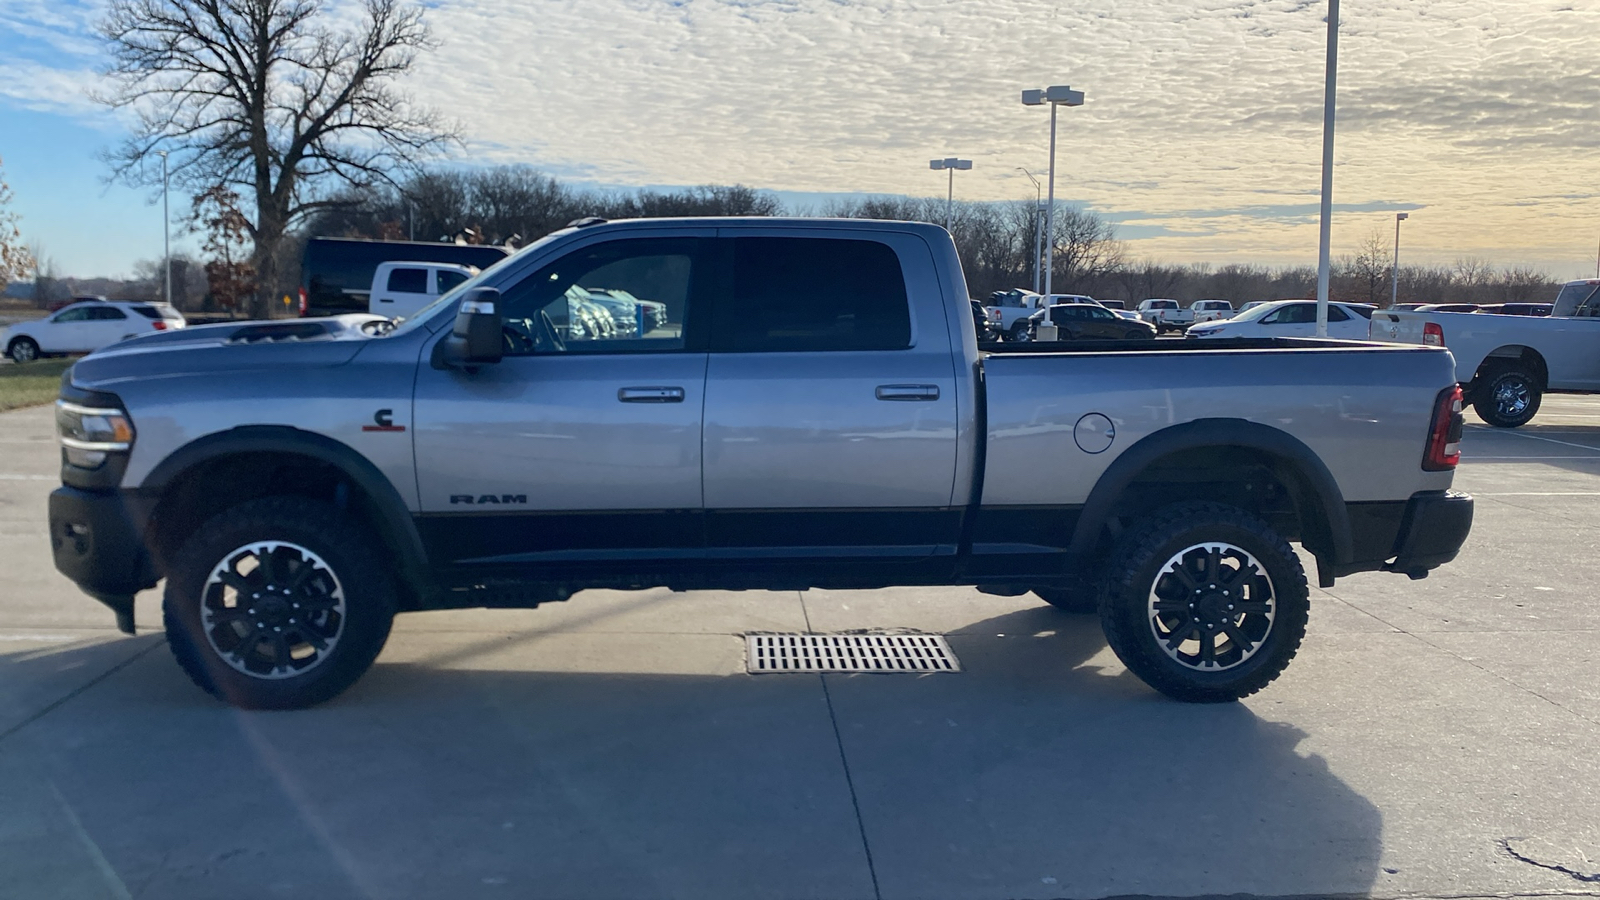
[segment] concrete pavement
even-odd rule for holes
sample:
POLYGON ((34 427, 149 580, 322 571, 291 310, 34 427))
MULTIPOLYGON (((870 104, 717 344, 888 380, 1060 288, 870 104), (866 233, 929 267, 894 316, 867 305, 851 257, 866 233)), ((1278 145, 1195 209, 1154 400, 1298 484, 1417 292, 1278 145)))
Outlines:
MULTIPOLYGON (((1310 636, 1281 680, 1242 704, 1201 707, 1167 702, 1121 669, 1091 617, 1065 615, 1030 598, 994 598, 965 589, 783 592, 589 592, 541 609, 403 615, 377 667, 350 692, 321 708, 295 713, 240 713, 189 686, 155 632, 116 636, 108 613, 52 571, 43 510, 57 468, 48 409, 0 414, 0 897, 107 897, 974 898, 1218 895, 1437 897, 1600 893, 1600 885, 1572 875, 1600 874, 1600 807, 1591 798, 1600 767, 1600 615, 1591 587, 1600 575, 1600 400, 1552 397, 1534 426, 1511 432, 1472 427, 1457 485, 1479 495, 1477 522, 1463 558, 1421 582, 1371 573, 1314 593, 1310 636), (931 675, 744 675, 740 634, 747 631, 913 628, 947 634, 966 671, 931 675)), ((138 608, 147 629, 160 620, 153 591, 138 608)))

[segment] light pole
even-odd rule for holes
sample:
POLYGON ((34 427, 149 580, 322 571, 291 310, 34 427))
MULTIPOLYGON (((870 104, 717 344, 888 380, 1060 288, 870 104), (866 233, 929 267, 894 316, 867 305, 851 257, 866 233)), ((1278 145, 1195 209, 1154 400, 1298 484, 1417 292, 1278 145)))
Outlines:
MULTIPOLYGON (((1045 226, 1044 304, 1047 309, 1053 286, 1053 248, 1054 242, 1053 223, 1055 167, 1057 128, 1057 108, 1062 105, 1073 107, 1084 105, 1084 93, 1064 85, 1051 87, 1041 90, 1026 90, 1022 92, 1022 104, 1035 107, 1049 102, 1051 112, 1049 150, 1049 172, 1047 177, 1048 193, 1045 226)), ((1053 340, 1055 331, 1054 324, 1048 321, 1048 313, 1040 328, 1040 340, 1053 340)))
POLYGON ((171 270, 170 261, 170 216, 168 204, 168 191, 169 187, 168 172, 168 151, 157 151, 162 159, 163 199, 163 231, 164 243, 163 266, 164 295, 166 304, 170 306, 172 302, 171 270))
POLYGON ((1044 204, 1039 181, 1026 168, 1017 167, 1019 171, 1026 175, 1034 185, 1036 189, 1036 205, 1034 209, 1035 241, 1035 251, 1033 255, 1033 292, 1038 293, 1040 289, 1040 263, 1043 251, 1042 244, 1042 222, 1044 210, 1044 204))
POLYGON ((1391 302, 1390 309, 1394 307, 1397 301, 1398 285, 1398 255, 1400 231, 1400 223, 1409 218, 1408 213, 1401 212, 1396 214, 1395 241, 1394 252, 1392 261, 1393 265, 1391 302))
POLYGON ((971 170, 973 161, 953 158, 930 160, 930 170, 947 170, 949 174, 949 181, 947 197, 947 218, 946 225, 947 231, 951 230, 953 219, 953 175, 955 170, 971 170))
POLYGON ((1327 334, 1327 323, 1330 271, 1331 210, 1335 113, 1339 0, 1329 0, 1325 73, 1322 176, 1317 294, 1316 336, 1325 338, 1327 334))

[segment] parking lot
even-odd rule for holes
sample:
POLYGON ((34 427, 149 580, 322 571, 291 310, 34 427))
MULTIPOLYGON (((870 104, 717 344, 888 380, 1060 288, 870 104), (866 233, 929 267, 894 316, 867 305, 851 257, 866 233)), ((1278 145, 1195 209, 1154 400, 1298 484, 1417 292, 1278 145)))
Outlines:
POLYGON ((1600 599, 1600 398, 1549 397, 1534 425, 1511 432, 1470 425, 1456 486, 1478 495, 1476 525, 1461 558, 1423 581, 1366 573, 1314 592, 1310 632, 1298 658, 1276 684, 1238 705, 1190 706, 1165 700, 1122 669, 1091 617, 1066 615, 1030 597, 998 598, 959 588, 786 592, 589 592, 541 609, 403 615, 376 667, 346 695, 309 712, 239 713, 192 688, 164 649, 156 591, 139 597, 140 635, 118 636, 107 611, 54 572, 49 557, 44 505, 58 468, 48 407, 0 413, 0 898, 101 897, 982 898, 1228 895, 1446 897, 1600 894, 1600 599), (946 634, 965 671, 930 675, 745 675, 744 632, 909 629, 946 634))

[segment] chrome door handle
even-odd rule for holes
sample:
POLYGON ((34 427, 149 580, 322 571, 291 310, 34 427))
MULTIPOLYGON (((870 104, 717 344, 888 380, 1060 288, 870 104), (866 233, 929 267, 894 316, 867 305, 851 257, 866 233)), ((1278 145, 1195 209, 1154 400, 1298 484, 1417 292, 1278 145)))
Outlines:
POLYGON ((645 386, 647 387, 625 387, 619 389, 617 394, 619 402, 632 403, 682 403, 685 398, 685 390, 681 387, 645 386))
POLYGON ((888 401, 932 401, 940 399, 940 388, 936 385, 897 384, 899 385, 881 385, 877 387, 875 392, 877 400, 888 401))

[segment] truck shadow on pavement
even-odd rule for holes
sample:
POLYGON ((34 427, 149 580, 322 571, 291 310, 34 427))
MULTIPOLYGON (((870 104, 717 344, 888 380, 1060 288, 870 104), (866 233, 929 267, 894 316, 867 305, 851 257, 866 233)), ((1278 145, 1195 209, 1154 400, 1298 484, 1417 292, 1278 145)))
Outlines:
MULTIPOLYGON (((953 631, 950 640, 966 667, 962 674, 831 676, 540 671, 540 657, 457 657, 454 665, 384 661, 348 694, 317 709, 288 713, 238 713, 197 693, 160 647, 0 741, 0 896, 57 896, 69 882, 88 896, 532 897, 573 898, 979 898, 1226 894, 1365 894, 1376 881, 1381 813, 1299 746, 1306 733, 1262 717, 1273 701, 1195 707, 1166 701, 1124 673, 1106 651, 1094 618, 1041 609, 1009 613, 953 631)), ((9 679, 38 679, 83 661, 80 648, 0 664, 9 679)))

